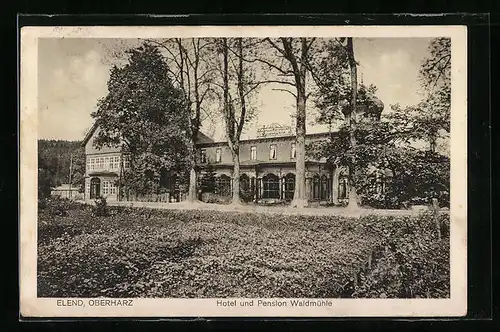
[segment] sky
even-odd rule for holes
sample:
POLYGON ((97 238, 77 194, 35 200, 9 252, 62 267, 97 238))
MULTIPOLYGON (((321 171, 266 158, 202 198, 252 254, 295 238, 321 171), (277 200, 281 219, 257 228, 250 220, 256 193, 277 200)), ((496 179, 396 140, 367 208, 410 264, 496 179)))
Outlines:
MULTIPOLYGON (((98 100, 107 94, 107 83, 111 67, 115 64, 120 65, 125 64, 122 50, 137 45, 138 40, 133 39, 45 38, 40 38, 38 49, 38 86, 39 126, 38 135, 40 139, 81 140, 94 122, 90 115, 95 110, 98 100)), ((359 78, 365 85, 374 84, 378 87, 377 96, 385 105, 384 113, 389 111, 392 104, 413 105, 420 101, 420 86, 418 80, 418 73, 422 60, 427 54, 427 48, 430 42, 430 38, 355 38, 354 43, 355 59, 359 62, 358 73, 359 78)), ((262 87, 256 99, 257 115, 247 127, 242 139, 254 137, 259 126, 277 123, 284 125, 292 125, 292 116, 295 111, 294 97, 287 93, 273 90, 276 86, 269 85, 262 87)), ((224 140, 222 123, 206 122, 202 130, 216 140, 224 140)), ((306 126, 309 133, 327 131, 327 127, 315 125, 311 115, 306 126)), ((312 102, 308 102, 308 109, 312 108, 312 102)))

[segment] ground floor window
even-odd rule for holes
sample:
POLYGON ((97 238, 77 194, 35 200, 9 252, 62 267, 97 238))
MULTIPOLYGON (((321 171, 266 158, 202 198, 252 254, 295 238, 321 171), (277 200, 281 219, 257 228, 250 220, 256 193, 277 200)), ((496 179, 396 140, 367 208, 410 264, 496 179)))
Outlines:
POLYGON ((285 192, 284 194, 286 199, 290 200, 293 199, 295 187, 295 175, 291 173, 290 173, 285 176, 285 192))
POLYGON ((329 190, 328 179, 326 175, 322 175, 321 180, 321 190, 320 194, 321 200, 327 200, 329 196, 329 190))
POLYGON ((269 174, 265 176, 264 176, 262 180, 263 182, 263 198, 274 198, 279 199, 280 197, 279 182, 279 177, 273 174, 269 174))
POLYGON ((347 176, 341 176, 339 179, 338 198, 341 199, 346 199, 348 196, 348 180, 347 176))
POLYGON ((116 188, 115 181, 113 180, 109 182, 109 191, 110 195, 116 195, 116 188))
POLYGON ((242 174, 240 177, 240 190, 243 191, 249 191, 250 189, 250 179, 247 174, 242 174))
POLYGON ((90 181, 90 199, 94 199, 100 196, 101 194, 100 189, 101 191, 101 180, 98 178, 92 178, 90 181))
POLYGON ((231 181, 230 177, 224 174, 221 175, 217 177, 216 178, 216 184, 215 193, 223 196, 227 196, 230 195, 230 185, 231 181))
POLYGON ((312 191, 313 189, 313 194, 312 196, 314 200, 319 200, 320 198, 320 189, 321 181, 319 175, 315 175, 313 178, 313 186, 312 191))

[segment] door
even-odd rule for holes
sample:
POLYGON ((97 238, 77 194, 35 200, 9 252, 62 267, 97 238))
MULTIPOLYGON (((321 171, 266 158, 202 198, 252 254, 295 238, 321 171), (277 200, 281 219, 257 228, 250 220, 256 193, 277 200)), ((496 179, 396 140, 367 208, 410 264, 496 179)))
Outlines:
POLYGON ((92 178, 90 184, 90 199, 94 199, 100 196, 100 186, 101 182, 99 178, 92 178))

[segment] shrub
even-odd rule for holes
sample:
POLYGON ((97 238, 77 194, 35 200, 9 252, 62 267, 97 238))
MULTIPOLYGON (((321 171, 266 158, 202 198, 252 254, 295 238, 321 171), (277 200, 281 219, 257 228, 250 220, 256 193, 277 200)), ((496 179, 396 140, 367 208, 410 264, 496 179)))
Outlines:
POLYGON ((51 217, 60 216, 68 216, 68 211, 73 210, 80 209, 82 205, 79 203, 73 201, 66 198, 62 198, 58 196, 55 196, 47 198, 39 198, 38 203, 38 210, 46 214, 51 217))
POLYGON ((376 262, 373 269, 361 275, 360 285, 354 292, 354 297, 360 297, 425 298, 440 298, 449 297, 450 285, 449 238, 449 216, 445 214, 438 215, 442 238, 438 239, 433 213, 425 212, 415 218, 407 217, 398 219, 382 232, 384 239, 382 246, 383 254, 376 262))
POLYGON ((374 208, 381 209, 397 209, 401 208, 402 204, 396 196, 388 194, 375 193, 377 194, 364 194, 360 195, 361 203, 362 205, 367 206, 374 208))
POLYGON ((95 199, 94 214, 93 212, 94 215, 99 217, 102 216, 108 216, 109 212, 108 209, 107 202, 106 198, 101 196, 95 199))
MULTIPOLYGON (((449 276, 447 269, 446 241, 434 242, 435 225, 431 217, 386 217, 370 215, 359 218, 335 216, 296 216, 196 210, 189 211, 120 207, 110 206, 108 218, 92 217, 90 208, 71 212, 69 216, 58 218, 57 226, 46 232, 44 239, 38 246, 38 296, 43 297, 195 297, 199 298, 216 297, 359 297, 400 296, 404 290, 412 297, 429 292, 430 297, 444 297, 449 276), (373 268, 364 272, 357 287, 352 286, 352 277, 362 269, 368 256, 374 254, 373 268), (395 269, 398 265, 408 264, 407 270, 395 269), (429 259, 436 260, 431 264, 422 264, 429 259), (398 277, 398 273, 405 273, 404 277, 398 277)), ((447 225, 446 216, 442 215, 443 227, 447 225)))
POLYGON ((243 202, 252 202, 254 198, 254 192, 250 189, 245 189, 247 190, 242 189, 241 191, 240 189, 240 197, 243 202))
POLYGON ((228 196, 223 196, 221 195, 208 192, 206 192, 202 194, 202 201, 207 203, 216 204, 230 204, 232 200, 232 198, 228 196))

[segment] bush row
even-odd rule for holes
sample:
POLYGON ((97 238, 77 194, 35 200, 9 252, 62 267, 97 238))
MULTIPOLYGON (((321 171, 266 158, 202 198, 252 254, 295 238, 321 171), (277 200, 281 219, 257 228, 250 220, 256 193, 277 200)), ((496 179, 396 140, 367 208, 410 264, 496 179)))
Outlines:
POLYGON ((207 211, 180 211, 117 207, 109 207, 108 217, 94 217, 90 208, 71 211, 69 215, 56 218, 49 224, 39 227, 39 243, 38 290, 41 297, 49 296, 176 297, 378 297, 419 296, 442 297, 447 293, 449 275, 446 241, 437 242, 431 214, 417 217, 393 217, 367 216, 358 218, 315 216, 293 216, 207 211), (372 268, 359 273, 369 257, 384 247, 383 255, 374 258, 372 268), (430 259, 434 259, 434 264, 423 264, 430 259), (58 232, 47 232, 51 227, 58 232))

